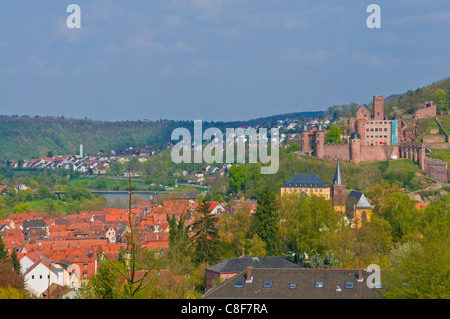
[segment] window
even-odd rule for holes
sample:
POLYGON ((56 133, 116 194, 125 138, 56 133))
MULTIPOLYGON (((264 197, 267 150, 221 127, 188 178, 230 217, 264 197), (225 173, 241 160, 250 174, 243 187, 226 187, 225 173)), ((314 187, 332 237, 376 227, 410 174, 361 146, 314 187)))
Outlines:
POLYGON ((315 282, 315 288, 323 288, 324 287, 324 283, 322 282, 315 282))
POLYGON ((41 276, 40 274, 39 279, 42 279, 42 275, 41 276))
POLYGON ((32 274, 31 279, 34 279, 34 275, 33 276, 32 274))
POLYGON ((289 288, 292 289, 296 289, 296 284, 294 283, 290 283, 289 288))
POLYGON ((266 281, 265 283, 264 281, 263 287, 266 288, 271 288, 272 286, 272 282, 270 281, 266 281))
POLYGON ((89 266, 86 264, 84 264, 84 268, 87 268, 89 266))
POLYGON ((235 283, 235 287, 240 288, 244 286, 244 282, 242 281, 238 281, 236 282, 235 283))
POLYGON ((352 282, 346 282, 345 288, 347 289, 351 289, 354 288, 354 283, 352 282))

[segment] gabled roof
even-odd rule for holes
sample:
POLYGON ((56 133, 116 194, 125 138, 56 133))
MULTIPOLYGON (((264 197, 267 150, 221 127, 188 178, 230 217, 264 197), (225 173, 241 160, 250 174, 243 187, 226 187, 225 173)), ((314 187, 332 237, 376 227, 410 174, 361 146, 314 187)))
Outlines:
POLYGON ((372 208, 372 207, 363 193, 356 191, 352 190, 349 195, 348 198, 348 200, 350 200, 352 205, 356 205, 354 207, 357 209, 368 209, 372 208))
POLYGON ((72 288, 64 287, 55 283, 52 283, 49 287, 49 288, 42 292, 42 299, 58 299, 62 298, 66 295, 74 290, 74 288, 72 288))
POLYGON ((282 187, 321 187, 319 188, 329 187, 329 185, 320 179, 317 175, 307 174, 296 174, 290 179, 286 182, 284 183, 282 187))
POLYGON ((218 273, 237 273, 242 271, 248 267, 259 268, 302 268, 302 266, 293 263, 281 257, 276 256, 258 257, 242 256, 237 258, 233 258, 211 266, 204 269, 218 273))

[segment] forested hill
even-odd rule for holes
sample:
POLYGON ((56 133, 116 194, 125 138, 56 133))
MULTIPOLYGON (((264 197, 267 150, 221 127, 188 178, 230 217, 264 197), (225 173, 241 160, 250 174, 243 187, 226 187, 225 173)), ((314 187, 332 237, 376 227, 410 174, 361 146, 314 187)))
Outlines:
POLYGON ((79 145, 83 143, 84 153, 94 153, 100 150, 109 151, 113 149, 133 146, 160 145, 169 141, 172 128, 182 124, 169 121, 147 122, 137 121, 107 122, 99 121, 50 117, 4 116, 0 116, 0 160, 13 160, 46 156, 49 151, 56 155, 62 155, 79 154, 79 145))
MULTIPOLYGON (((97 121, 86 119, 68 119, 60 117, 0 116, 0 161, 46 157, 49 151, 54 155, 72 155, 79 154, 79 145, 83 144, 84 154, 91 154, 102 150, 109 153, 112 149, 120 149, 129 147, 160 146, 171 141, 171 135, 174 128, 183 127, 193 130, 193 121, 173 121, 169 120, 149 121, 123 121, 117 122, 97 121)), ((306 118, 318 115, 324 112, 305 112, 280 115, 239 122, 212 122, 204 123, 203 129, 213 126, 220 128, 246 126, 269 123, 279 119, 302 117, 306 118)))

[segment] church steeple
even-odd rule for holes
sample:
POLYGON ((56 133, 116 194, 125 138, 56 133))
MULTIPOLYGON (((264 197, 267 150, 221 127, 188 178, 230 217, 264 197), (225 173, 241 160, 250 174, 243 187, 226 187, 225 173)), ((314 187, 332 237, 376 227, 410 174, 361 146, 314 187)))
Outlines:
POLYGON ((337 165, 336 172, 333 179, 333 185, 343 185, 341 174, 339 159, 337 159, 337 165))
POLYGON ((343 182, 341 172, 339 160, 338 158, 337 163, 336 172, 333 179, 333 183, 331 188, 333 201, 333 205, 336 212, 339 212, 344 213, 345 211, 346 202, 347 198, 346 191, 346 186, 343 182))

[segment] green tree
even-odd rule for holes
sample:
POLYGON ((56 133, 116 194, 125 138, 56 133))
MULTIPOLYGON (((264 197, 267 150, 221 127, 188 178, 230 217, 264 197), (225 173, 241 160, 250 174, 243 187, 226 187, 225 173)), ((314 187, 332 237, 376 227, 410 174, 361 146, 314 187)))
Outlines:
POLYGON ((6 260, 0 259, 0 287, 7 288, 7 287, 11 287, 19 290, 23 290, 25 286, 25 281, 22 275, 16 272, 14 269, 13 265, 10 260, 6 260))
POLYGON ((450 299, 450 243, 448 239, 450 235, 448 226, 444 231, 439 231, 438 228, 431 228, 427 230, 422 240, 418 241, 408 241, 395 247, 390 254, 390 259, 391 267, 382 276, 382 284, 385 289, 384 297, 398 299, 402 298, 407 299, 450 299))
POLYGON ((216 217, 211 214, 210 202, 204 201, 200 202, 196 210, 201 216, 193 222, 192 228, 194 235, 192 239, 194 251, 193 262, 197 265, 203 262, 210 264, 217 262, 220 258, 220 253, 219 248, 220 246, 218 234, 218 228, 216 224, 216 217))
POLYGON ((228 258, 234 258, 242 255, 242 251, 244 250, 244 254, 250 256, 264 256, 268 253, 265 248, 265 244, 258 235, 254 234, 254 230, 252 226, 252 213, 249 208, 243 208, 235 210, 237 211, 233 214, 227 214, 222 216, 219 220, 219 231, 223 250, 228 258))
POLYGON ((167 219, 169 226, 169 250, 168 254, 169 264, 171 272, 177 275, 180 274, 185 274, 190 269, 191 265, 190 259, 188 254, 189 244, 189 237, 190 227, 185 225, 185 215, 181 214, 178 222, 175 215, 171 216, 167 215, 167 219))
POLYGON ((247 169, 244 165, 240 164, 233 164, 231 168, 229 169, 228 174, 229 172, 228 178, 230 190, 232 193, 236 193, 245 188, 247 181, 248 173, 247 169))
POLYGON ((65 195, 66 200, 73 200, 71 201, 86 199, 91 199, 92 197, 92 193, 86 188, 82 186, 75 185, 71 185, 66 188, 65 195))
POLYGON ((311 253, 316 252, 322 254, 329 250, 329 244, 325 239, 330 233, 334 234, 339 227, 340 216, 335 212, 331 202, 320 196, 305 196, 289 195, 283 196, 283 200, 280 206, 281 217, 283 221, 282 226, 282 230, 287 246, 296 253, 306 252, 311 253))
POLYGON ((318 253, 316 252, 312 258, 310 263, 305 263, 305 267, 308 268, 318 268, 322 269, 337 268, 338 266, 338 262, 334 257, 332 251, 327 252, 323 257, 318 253))
POLYGON ((341 135, 342 135, 341 129, 336 125, 331 125, 329 129, 327 131, 325 138, 325 143, 342 143, 341 135))
POLYGON ((15 249, 13 249, 11 255, 10 253, 11 260, 13 267, 14 271, 16 271, 16 273, 20 275, 22 272, 20 261, 19 261, 17 253, 15 249))
POLYGON ((278 202, 275 194, 270 187, 266 185, 260 191, 257 198, 257 208, 254 214, 254 219, 253 223, 254 227, 254 233, 265 242, 266 246, 267 254, 273 256, 279 255, 281 252, 281 243, 279 227, 278 206, 278 202))
POLYGON ((389 222, 392 228, 393 234, 393 239, 404 239, 406 235, 411 235, 413 236, 417 234, 420 218, 420 212, 415 209, 414 203, 408 195, 399 193, 393 193, 386 207, 380 212, 380 216, 389 222))
POLYGON ((8 257, 8 249, 7 251, 6 246, 2 236, 0 236, 0 261, 2 260, 6 260, 8 257))
POLYGON ((443 111, 446 107, 447 101, 447 93, 445 90, 441 89, 437 89, 434 94, 433 97, 434 101, 435 101, 437 106, 439 110, 443 111))

